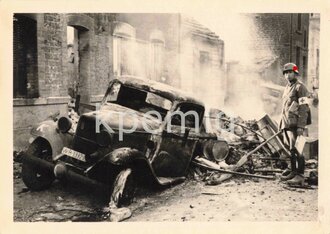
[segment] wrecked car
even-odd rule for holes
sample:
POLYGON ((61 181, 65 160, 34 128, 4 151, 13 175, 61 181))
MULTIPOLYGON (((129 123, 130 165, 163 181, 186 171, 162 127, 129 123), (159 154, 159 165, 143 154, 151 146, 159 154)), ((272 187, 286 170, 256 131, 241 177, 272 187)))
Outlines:
POLYGON ((134 77, 122 77, 112 79, 106 92, 100 104, 96 105, 95 110, 83 113, 75 121, 64 115, 57 119, 44 121, 32 131, 31 144, 25 154, 22 167, 22 180, 30 190, 42 190, 50 187, 55 179, 77 181, 104 187, 108 189, 110 197, 110 203, 118 207, 129 203, 134 195, 135 188, 141 185, 154 186, 166 186, 185 181, 192 158, 202 154, 219 159, 223 158, 228 154, 226 142, 218 139, 215 134, 206 132, 203 122, 205 109, 203 103, 170 86, 149 80, 145 80, 134 77))

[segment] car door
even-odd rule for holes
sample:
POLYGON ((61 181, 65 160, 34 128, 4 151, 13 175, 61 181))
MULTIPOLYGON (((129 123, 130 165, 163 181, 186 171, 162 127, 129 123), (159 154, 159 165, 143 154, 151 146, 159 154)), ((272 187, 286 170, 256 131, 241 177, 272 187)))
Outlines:
POLYGON ((199 105, 188 103, 181 103, 175 106, 173 111, 168 114, 166 122, 164 126, 156 155, 152 161, 153 168, 157 176, 168 177, 176 177, 185 175, 189 165, 197 140, 196 136, 198 133, 204 111, 203 107, 199 105))

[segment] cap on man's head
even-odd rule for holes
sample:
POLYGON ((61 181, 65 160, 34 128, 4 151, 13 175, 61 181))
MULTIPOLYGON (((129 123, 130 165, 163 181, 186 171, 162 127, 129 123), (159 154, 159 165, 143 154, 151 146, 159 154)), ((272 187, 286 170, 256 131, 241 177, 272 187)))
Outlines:
POLYGON ((283 76, 285 72, 288 71, 292 71, 296 73, 297 74, 299 74, 297 65, 293 63, 288 63, 284 65, 283 70, 283 76))

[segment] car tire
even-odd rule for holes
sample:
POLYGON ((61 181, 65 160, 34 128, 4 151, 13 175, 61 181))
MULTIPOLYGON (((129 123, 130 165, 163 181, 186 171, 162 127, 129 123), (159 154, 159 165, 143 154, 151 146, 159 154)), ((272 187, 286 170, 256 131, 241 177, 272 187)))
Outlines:
POLYGON ((131 168, 127 168, 119 172, 114 182, 112 187, 109 206, 112 207, 114 206, 118 208, 120 207, 129 205, 132 201, 135 195, 136 189, 136 182, 134 178, 134 174, 131 168))
MULTIPOLYGON (((42 171, 35 165, 33 165, 23 160, 22 167, 22 179, 24 183, 30 190, 37 191, 43 190, 49 188, 55 179, 55 177, 52 171, 42 171)), ((47 141, 42 139, 38 139, 31 144, 26 152, 26 157, 37 157, 48 161, 52 161, 52 152, 51 147, 47 141)))

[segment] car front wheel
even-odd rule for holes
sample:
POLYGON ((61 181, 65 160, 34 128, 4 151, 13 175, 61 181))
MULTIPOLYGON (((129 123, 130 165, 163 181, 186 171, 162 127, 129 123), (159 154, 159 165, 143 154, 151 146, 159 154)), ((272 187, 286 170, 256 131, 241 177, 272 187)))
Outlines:
MULTIPOLYGON (((52 171, 46 171, 42 169, 37 166, 27 162, 23 159, 22 170, 22 179, 25 185, 30 189, 34 191, 38 191, 46 189, 50 187, 52 183, 55 179, 55 177, 52 171)), ((52 159, 52 152, 50 144, 46 140, 42 139, 38 139, 31 144, 26 152, 26 157, 37 157, 44 160, 51 161, 52 159)))
POLYGON ((118 208, 124 205, 129 205, 132 201, 134 197, 136 189, 136 184, 134 178, 134 174, 131 168, 127 168, 123 170, 117 175, 112 187, 112 191, 110 199, 109 208, 114 207, 118 208))

